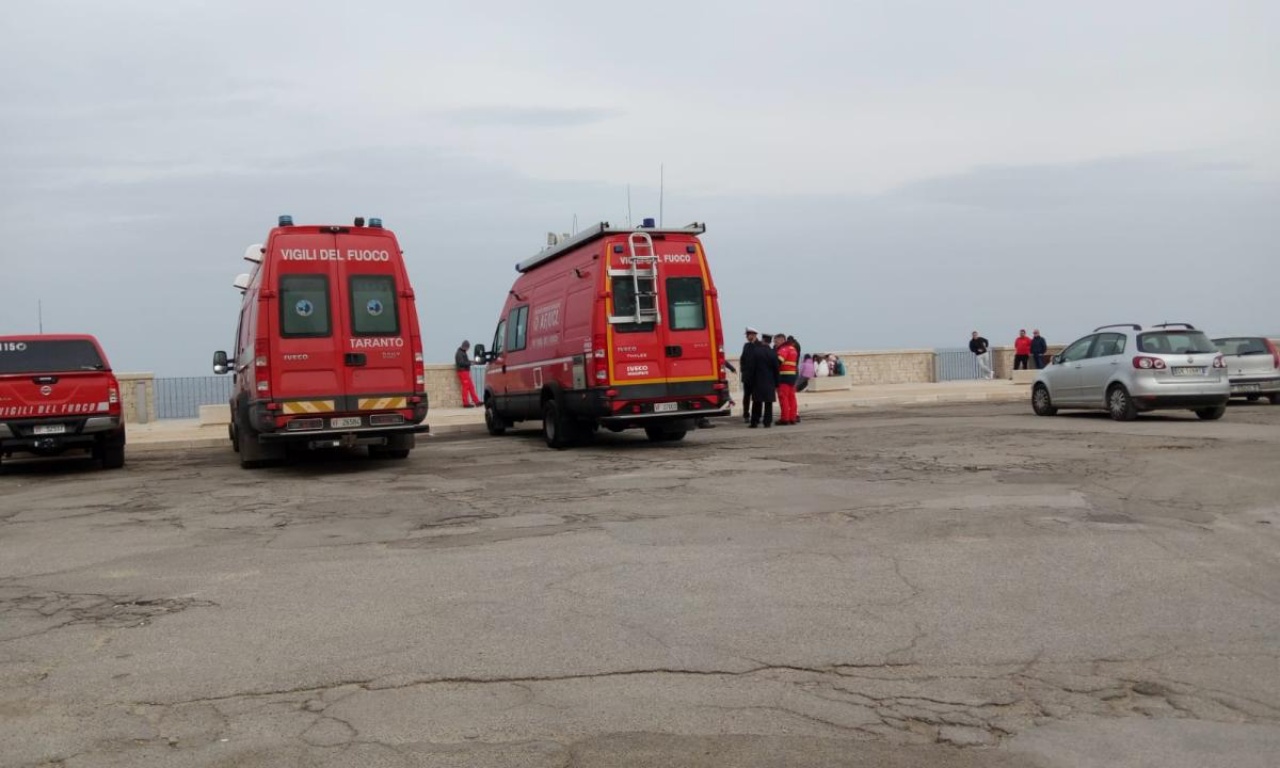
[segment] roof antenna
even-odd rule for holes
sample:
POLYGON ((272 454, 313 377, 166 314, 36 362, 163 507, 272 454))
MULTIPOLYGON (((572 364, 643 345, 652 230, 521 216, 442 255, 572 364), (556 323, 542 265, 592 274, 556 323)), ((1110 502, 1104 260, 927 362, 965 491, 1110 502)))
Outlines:
POLYGON ((632 226, 631 194, 631 186, 629 183, 627 186, 627 227, 629 230, 632 226))
POLYGON ((659 228, 661 228, 663 224, 663 207, 664 185, 664 164, 660 164, 660 184, 659 215, 659 228))
POLYGON ((43 336, 43 325, 42 304, 42 300, 38 300, 38 321, 39 333, 43 336))

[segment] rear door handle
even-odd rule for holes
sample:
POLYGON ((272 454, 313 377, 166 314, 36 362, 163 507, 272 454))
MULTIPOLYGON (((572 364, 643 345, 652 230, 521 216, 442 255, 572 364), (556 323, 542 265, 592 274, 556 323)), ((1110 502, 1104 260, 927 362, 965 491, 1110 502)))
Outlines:
POLYGON ((665 346, 665 353, 667 357, 677 358, 682 356, 682 347, 677 345, 665 346))
POLYGON ((367 359, 365 353, 346 353, 344 356, 344 364, 351 367, 358 367, 366 365, 367 359))

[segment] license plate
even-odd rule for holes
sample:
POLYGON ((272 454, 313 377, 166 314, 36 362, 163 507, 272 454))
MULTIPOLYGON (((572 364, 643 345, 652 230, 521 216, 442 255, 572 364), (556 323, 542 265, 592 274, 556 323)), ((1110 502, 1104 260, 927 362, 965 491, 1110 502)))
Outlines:
POLYGON ((679 404, 675 402, 669 402, 665 403, 656 403, 654 406, 654 412, 658 413, 667 412, 673 412, 678 410, 679 404))
POLYGON ((1232 392, 1256 392, 1260 391, 1260 385, 1256 384, 1239 384, 1231 386, 1232 392))
POLYGON ((66 433, 66 425, 62 424, 38 424, 33 427, 33 433, 39 435, 62 434, 66 433))
POLYGON ((1196 376, 1203 376, 1205 373, 1205 367, 1172 367, 1172 375, 1177 377, 1196 376))
POLYGON ((360 427, 362 422, 360 417, 339 417, 330 419, 330 428, 353 428, 360 427))

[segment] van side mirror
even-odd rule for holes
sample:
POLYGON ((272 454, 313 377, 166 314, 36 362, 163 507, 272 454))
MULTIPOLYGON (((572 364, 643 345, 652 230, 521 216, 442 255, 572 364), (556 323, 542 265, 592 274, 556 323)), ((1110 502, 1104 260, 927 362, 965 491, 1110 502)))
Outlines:
POLYGON ((213 357, 213 373, 220 375, 228 373, 232 362, 225 351, 216 351, 213 357))
POLYGON ((485 346, 482 344, 476 344, 473 348, 474 360, 481 363, 487 362, 489 358, 487 356, 485 346))

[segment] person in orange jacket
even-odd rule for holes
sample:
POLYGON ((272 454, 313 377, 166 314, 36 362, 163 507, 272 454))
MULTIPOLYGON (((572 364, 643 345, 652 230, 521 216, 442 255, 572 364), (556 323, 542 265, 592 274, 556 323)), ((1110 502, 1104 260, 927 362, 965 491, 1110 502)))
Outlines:
POLYGON ((779 374, 778 397, 781 414, 778 425, 793 425, 798 423, 798 406, 796 396, 796 386, 798 375, 799 356, 797 345, 784 334, 777 334, 774 339, 775 347, 779 360, 779 374))

